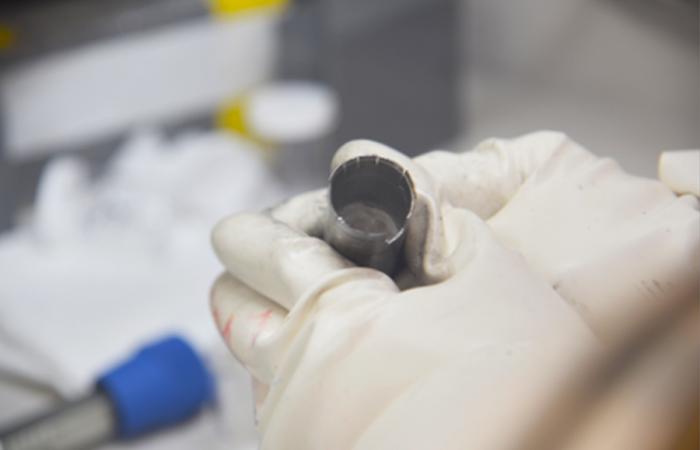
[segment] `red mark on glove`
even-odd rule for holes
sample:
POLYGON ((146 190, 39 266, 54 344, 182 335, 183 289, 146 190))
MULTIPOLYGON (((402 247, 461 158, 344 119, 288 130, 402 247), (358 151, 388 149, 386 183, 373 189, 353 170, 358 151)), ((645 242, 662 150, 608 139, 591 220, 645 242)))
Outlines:
POLYGON ((224 339, 228 340, 230 337, 233 323, 234 319, 234 315, 232 313, 231 315, 226 322, 224 327, 222 331, 222 335, 224 339))
POLYGON ((272 315, 272 310, 268 309, 258 315, 258 320, 259 320, 257 329, 254 335, 251 343, 251 347, 255 347, 259 334, 263 331, 272 315))

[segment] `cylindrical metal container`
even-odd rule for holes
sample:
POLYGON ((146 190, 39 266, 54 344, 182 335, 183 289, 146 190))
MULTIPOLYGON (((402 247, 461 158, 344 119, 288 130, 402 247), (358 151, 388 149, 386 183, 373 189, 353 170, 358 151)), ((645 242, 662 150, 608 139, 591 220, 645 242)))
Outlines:
POLYGON ((408 222, 413 210, 415 196, 412 181, 406 170, 392 161, 376 156, 363 156, 347 161, 331 173, 329 194, 331 207, 325 228, 324 238, 338 251, 352 261, 361 266, 371 267, 392 275, 398 270, 408 222))

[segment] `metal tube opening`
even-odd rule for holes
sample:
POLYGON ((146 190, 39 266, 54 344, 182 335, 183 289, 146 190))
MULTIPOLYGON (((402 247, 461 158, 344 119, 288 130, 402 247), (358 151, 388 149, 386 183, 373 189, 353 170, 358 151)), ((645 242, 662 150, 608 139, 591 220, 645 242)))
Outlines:
POLYGON ((391 275, 395 272, 400 259, 408 221, 413 210, 414 198, 413 184, 409 175, 402 167, 390 160, 376 156, 362 156, 348 161, 340 166, 331 174, 329 194, 331 207, 325 230, 325 239, 342 254, 357 264, 377 269, 391 275))

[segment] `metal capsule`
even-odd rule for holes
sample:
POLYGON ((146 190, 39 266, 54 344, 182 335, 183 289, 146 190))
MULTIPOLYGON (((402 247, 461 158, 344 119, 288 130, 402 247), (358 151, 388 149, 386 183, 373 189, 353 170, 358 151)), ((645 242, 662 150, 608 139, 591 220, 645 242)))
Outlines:
POLYGON ((407 225, 413 210, 415 196, 412 181, 407 171, 393 161, 375 156, 362 156, 350 160, 335 169, 330 177, 329 201, 331 206, 324 230, 324 238, 338 251, 356 264, 377 269, 390 275, 395 274, 401 259, 407 225))

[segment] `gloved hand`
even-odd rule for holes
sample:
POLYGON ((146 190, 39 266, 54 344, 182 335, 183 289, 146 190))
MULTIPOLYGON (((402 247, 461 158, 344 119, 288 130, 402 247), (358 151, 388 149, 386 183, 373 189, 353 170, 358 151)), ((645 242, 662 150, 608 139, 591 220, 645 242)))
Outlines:
POLYGON ((412 160, 378 143, 355 141, 341 148, 332 162, 333 168, 360 154, 379 154, 408 168, 418 196, 406 243, 406 265, 411 275, 426 285, 401 291, 391 279, 374 270, 355 267, 318 238, 328 202, 323 191, 302 195, 268 213, 239 215, 222 221, 213 232, 214 247, 227 270, 211 290, 214 317, 229 347, 254 376, 263 449, 507 448, 520 441, 546 409, 555 387, 572 374, 576 364, 617 336, 627 323, 668 308, 688 295, 697 295, 700 243, 697 199, 676 196, 661 183, 628 176, 611 161, 597 158, 559 133, 536 133, 512 141, 492 140, 461 156, 437 151, 412 160))

